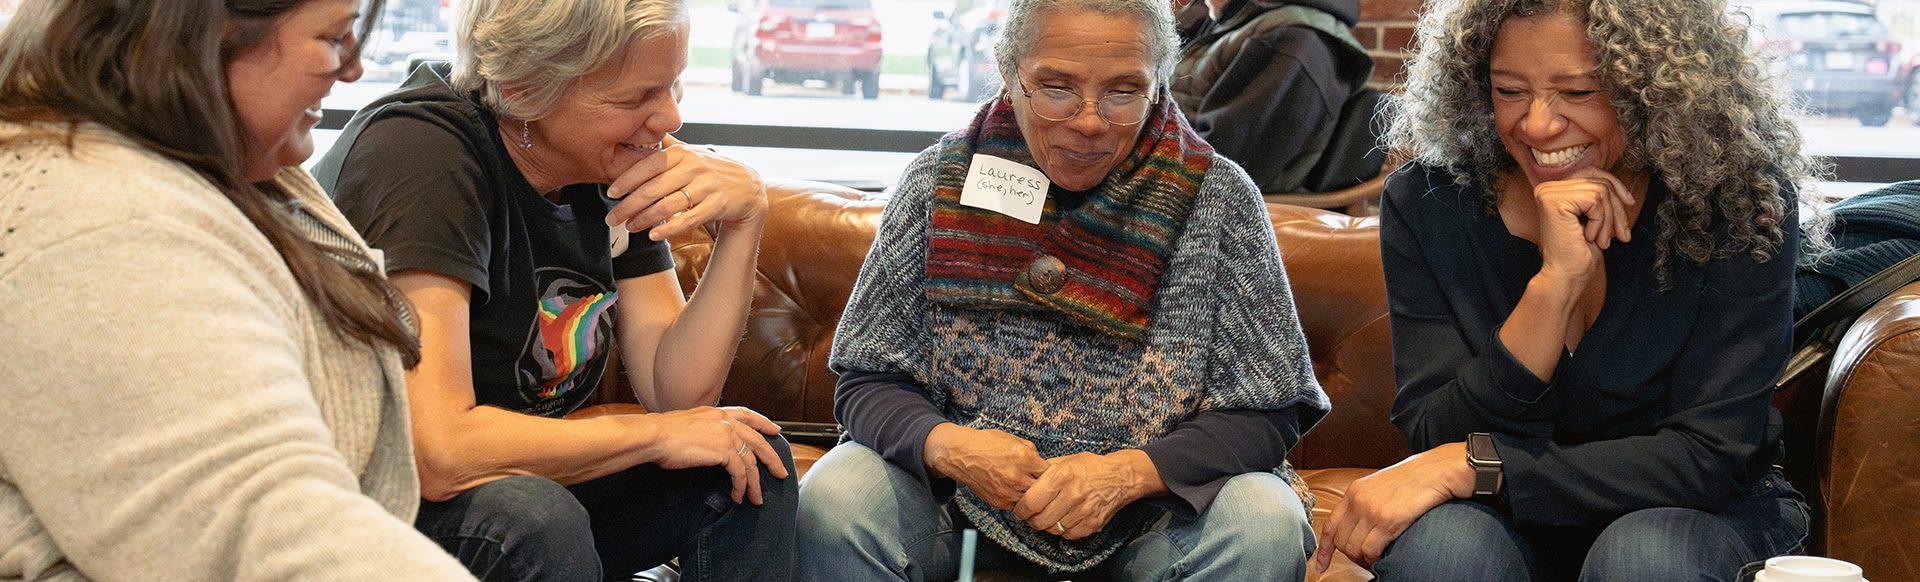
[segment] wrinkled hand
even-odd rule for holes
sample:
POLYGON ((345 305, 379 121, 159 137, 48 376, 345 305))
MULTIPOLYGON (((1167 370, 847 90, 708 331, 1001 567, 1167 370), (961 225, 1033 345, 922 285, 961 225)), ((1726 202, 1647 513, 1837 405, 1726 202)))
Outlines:
POLYGON ((1473 473, 1467 461, 1465 443, 1450 443, 1405 459, 1394 465, 1354 481, 1348 488, 1345 499, 1333 512, 1319 533, 1314 560, 1323 572, 1331 563, 1335 551, 1345 554, 1356 563, 1366 567, 1377 560, 1389 545, 1426 512, 1452 499, 1472 497, 1473 473))
POLYGON ((1010 509, 1039 477, 1048 470, 1048 463, 1038 455, 1037 450, 1031 442, 998 430, 968 428, 949 423, 937 426, 927 438, 924 455, 928 467, 937 473, 965 485, 990 505, 1000 509, 1010 509))
POLYGON ((1014 509, 1014 515, 1034 529, 1051 533, 1070 540, 1080 540, 1102 529, 1121 508, 1138 499, 1145 477, 1117 453, 1110 455, 1080 453, 1046 460, 1050 467, 1026 492, 1014 509))
POLYGON ((725 469, 732 481, 731 499, 738 504, 744 499, 756 505, 763 504, 758 465, 764 463, 773 476, 783 479, 789 475, 777 451, 767 442, 766 435, 779 435, 779 427, 762 415, 743 407, 701 407, 692 409, 644 415, 656 428, 649 458, 664 469, 680 469, 719 466, 725 469))
POLYGON ((765 184, 757 171, 736 161, 706 149, 669 139, 667 148, 645 158, 624 172, 608 187, 607 196, 620 200, 606 215, 609 226, 623 226, 633 233, 650 229, 650 240, 664 240, 696 226, 714 223, 726 226, 759 222, 764 217, 768 205, 765 184))
POLYGON ((1543 260, 1543 271, 1561 275, 1582 277, 1598 266, 1602 258, 1601 251, 1610 247, 1614 240, 1631 241, 1631 218, 1626 209, 1634 203, 1633 194, 1622 181, 1611 173, 1587 167, 1575 173, 1569 179, 1542 183, 1534 187, 1534 198, 1539 207, 1540 225, 1540 244, 1543 260))

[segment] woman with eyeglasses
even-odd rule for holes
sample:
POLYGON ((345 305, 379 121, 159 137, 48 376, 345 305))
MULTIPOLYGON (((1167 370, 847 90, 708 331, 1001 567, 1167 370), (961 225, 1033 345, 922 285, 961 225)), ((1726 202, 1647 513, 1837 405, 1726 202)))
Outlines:
POLYGON ((982 532, 976 565, 1099 573, 1118 579, 1299 580, 1312 542, 1303 485, 1283 460, 1288 450, 1330 407, 1311 370, 1272 230, 1258 190, 1244 172, 1197 137, 1168 97, 1167 84, 1178 46, 1169 3, 1159 0, 1014 0, 997 53, 1005 90, 982 107, 972 123, 920 154, 904 175, 849 300, 829 364, 839 375, 835 413, 853 437, 817 462, 801 489, 798 533, 802 580, 951 580, 958 571, 962 529, 982 532))
POLYGON ((312 151, 320 101, 335 84, 360 78, 360 42, 383 7, 379 0, 45 0, 26 3, 0 39, 0 306, 0 566, 0 580, 473 580, 457 561, 410 526, 419 505, 403 377, 419 358, 411 317, 365 245, 300 164, 312 151))

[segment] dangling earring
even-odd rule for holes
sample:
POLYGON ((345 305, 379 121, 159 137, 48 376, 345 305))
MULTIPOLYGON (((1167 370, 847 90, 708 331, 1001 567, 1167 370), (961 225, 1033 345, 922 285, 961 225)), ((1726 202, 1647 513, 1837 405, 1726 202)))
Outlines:
POLYGON ((530 121, 523 119, 520 135, 519 146, 523 149, 530 149, 533 145, 530 135, 530 121))

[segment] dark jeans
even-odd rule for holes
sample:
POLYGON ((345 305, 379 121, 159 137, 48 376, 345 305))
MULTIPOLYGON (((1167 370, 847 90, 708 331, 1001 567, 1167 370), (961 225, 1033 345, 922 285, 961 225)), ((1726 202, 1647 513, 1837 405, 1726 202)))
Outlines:
POLYGON ((1506 510, 1473 501, 1457 500, 1441 505, 1421 517, 1391 544, 1372 568, 1379 580, 1561 580, 1641 582, 1735 580, 1746 563, 1801 551, 1809 529, 1809 512, 1802 498, 1776 470, 1718 513, 1670 507, 1644 509, 1627 514, 1602 527, 1575 528, 1565 527, 1516 528, 1506 510))
MULTIPOLYGON (((761 468, 764 505, 734 504, 729 497, 731 482, 721 468, 666 470, 650 464, 568 487, 538 476, 515 476, 490 482, 443 502, 423 502, 415 526, 457 558, 484 581, 590 581, 631 579, 632 574, 680 557, 683 581, 722 580, 785 581, 793 571, 797 478, 777 479, 761 468)), ((793 460, 785 439, 769 438, 792 475, 793 460)))

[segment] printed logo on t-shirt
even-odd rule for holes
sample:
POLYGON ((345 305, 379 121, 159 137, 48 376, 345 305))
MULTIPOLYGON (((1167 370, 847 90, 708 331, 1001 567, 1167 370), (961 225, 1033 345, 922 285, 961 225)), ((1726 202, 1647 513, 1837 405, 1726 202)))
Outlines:
POLYGON ((606 337, 612 333, 612 323, 606 316, 617 300, 618 291, 604 291, 585 277, 564 269, 541 269, 535 278, 552 280, 545 285, 536 309, 535 332, 519 360, 520 387, 530 392, 529 400, 549 400, 565 395, 578 386, 589 362, 599 355, 606 337))

